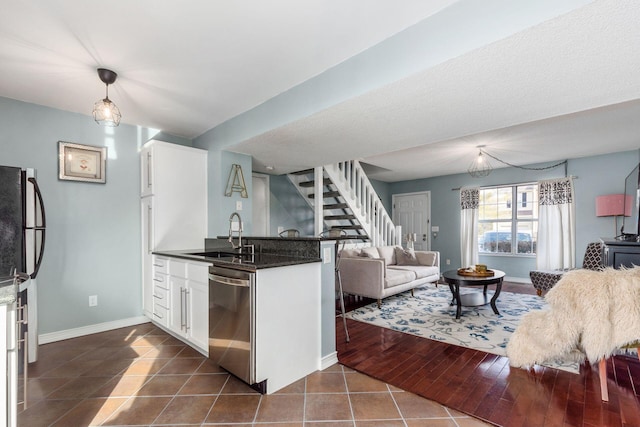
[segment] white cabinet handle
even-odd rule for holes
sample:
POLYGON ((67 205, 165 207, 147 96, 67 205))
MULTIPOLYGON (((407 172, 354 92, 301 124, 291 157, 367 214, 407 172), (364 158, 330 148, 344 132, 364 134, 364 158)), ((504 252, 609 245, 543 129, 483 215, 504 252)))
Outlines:
POLYGON ((186 289, 181 287, 180 289, 181 295, 181 305, 180 309, 181 319, 181 329, 186 329, 185 312, 185 303, 186 289))
POLYGON ((149 254, 153 253, 152 252, 152 209, 150 205, 148 206, 147 217, 148 215, 147 222, 147 249, 149 254))
POLYGON ((147 188, 152 188, 152 178, 151 169, 152 165, 151 158, 151 154, 149 151, 147 154, 147 188))
POLYGON ((188 305, 189 300, 188 297, 190 293, 189 289, 185 289, 185 306, 184 304, 185 310, 185 330, 187 333, 190 328, 189 323, 189 303, 188 305))

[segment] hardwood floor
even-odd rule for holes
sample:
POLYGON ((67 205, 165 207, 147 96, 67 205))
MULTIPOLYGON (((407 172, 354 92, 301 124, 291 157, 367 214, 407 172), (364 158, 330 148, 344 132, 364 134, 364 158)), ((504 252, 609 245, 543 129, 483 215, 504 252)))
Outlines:
MULTIPOLYGON (((342 320, 338 318, 336 329, 338 357, 341 364, 398 387, 499 426, 582 426, 586 427, 605 426, 640 426, 640 362, 635 358, 616 356, 608 361, 608 374, 609 402, 601 402, 597 365, 586 364, 581 367, 579 375, 539 366, 530 371, 509 367, 508 358, 426 339, 359 322, 347 320, 351 341, 346 344, 342 320)), ((509 286, 510 293, 522 290, 529 294, 531 286, 516 285, 509 286)), ((348 299, 352 307, 367 302, 348 299)))

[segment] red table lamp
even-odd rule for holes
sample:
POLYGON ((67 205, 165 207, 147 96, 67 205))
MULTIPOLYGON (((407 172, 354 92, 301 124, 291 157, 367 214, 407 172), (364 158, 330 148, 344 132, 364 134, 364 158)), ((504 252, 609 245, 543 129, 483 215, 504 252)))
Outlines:
POLYGON ((623 194, 611 194, 613 195, 596 196, 596 216, 599 217, 614 216, 614 238, 618 235, 617 217, 622 215, 627 216, 631 216, 631 209, 634 197, 623 194), (626 196, 626 204, 625 202, 625 198, 626 196))

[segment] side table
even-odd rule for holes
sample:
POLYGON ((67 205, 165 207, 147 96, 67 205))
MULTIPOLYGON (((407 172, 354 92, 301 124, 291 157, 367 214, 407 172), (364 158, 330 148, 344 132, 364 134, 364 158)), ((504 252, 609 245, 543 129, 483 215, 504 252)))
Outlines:
POLYGON ((464 276, 457 273, 457 270, 450 270, 443 273, 443 277, 445 281, 449 286, 453 296, 452 303, 455 301, 457 305, 456 315, 456 319, 460 319, 462 306, 478 306, 490 303, 495 314, 500 314, 496 306, 496 302, 501 290, 503 280, 505 273, 499 270, 492 270, 495 275, 487 277, 464 276), (476 292, 468 294, 460 295, 460 286, 484 286, 482 294, 476 292), (487 294, 487 286, 495 284, 496 289, 490 301, 487 294))

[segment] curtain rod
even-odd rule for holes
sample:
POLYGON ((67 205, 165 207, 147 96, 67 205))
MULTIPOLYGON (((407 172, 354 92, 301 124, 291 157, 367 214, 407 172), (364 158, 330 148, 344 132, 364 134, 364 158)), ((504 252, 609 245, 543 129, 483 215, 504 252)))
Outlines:
MULTIPOLYGON (((540 181, 529 181, 525 182, 511 183, 501 184, 491 185, 481 186, 478 188, 489 188, 493 187, 510 186, 532 184, 539 182, 540 181)), ((564 178, 570 178, 577 179, 580 177, 571 175, 564 178)), ((463 187, 458 187, 457 188, 453 188, 450 190, 454 191, 458 191, 463 187)), ((560 179, 561 178, 554 178, 556 179, 560 179)))

